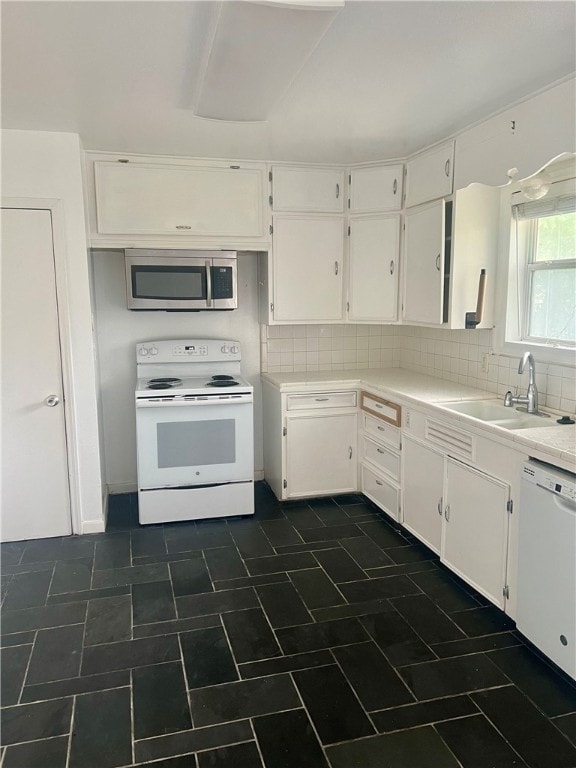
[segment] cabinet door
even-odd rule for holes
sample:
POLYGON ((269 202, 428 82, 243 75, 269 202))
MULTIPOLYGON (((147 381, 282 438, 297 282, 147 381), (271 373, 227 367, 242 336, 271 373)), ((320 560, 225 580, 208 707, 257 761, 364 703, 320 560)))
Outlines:
POLYGON ((443 515, 443 499, 444 455, 425 446, 404 435, 402 445, 403 507, 403 525, 435 552, 440 553, 443 515))
POLYGON ((378 322, 389 322, 397 319, 399 233, 400 215, 364 218, 354 217, 350 221, 349 264, 349 319, 357 321, 378 322))
POLYGON ((342 319, 343 311, 343 280, 342 276, 344 225, 342 217, 292 217, 275 215, 273 221, 273 241, 274 319, 285 321, 325 321, 342 319))
POLYGON ((405 213, 404 260, 403 267, 404 281, 403 318, 405 322, 420 322, 441 325, 443 318, 444 274, 444 216, 445 202, 441 200, 405 213))
POLYGON ((482 594, 502 609, 505 602, 503 592, 506 582, 506 573, 509 515, 507 507, 510 496, 510 485, 448 457, 446 464, 446 476, 444 521, 441 556, 443 562, 482 594))
POLYGON ((453 171, 454 141, 451 141, 430 151, 422 153, 407 163, 406 192, 405 206, 409 207, 450 195, 452 193, 453 171))
POLYGON ((344 170, 329 168, 312 168, 281 166, 272 166, 272 188, 273 210, 287 212, 320 212, 331 213, 344 212, 344 170))
POLYGON ((126 163, 102 161, 95 163, 95 176, 98 232, 102 234, 166 234, 188 236, 217 236, 258 237, 263 236, 263 168, 247 167, 232 169, 228 167, 212 167, 126 163))
POLYGON ((356 455, 357 413, 335 414, 322 414, 318 415, 290 416, 286 418, 287 435, 286 440, 286 466, 287 498, 334 494, 355 491, 357 487, 357 460, 356 455))
POLYGON ((372 166, 350 170, 350 213, 367 213, 391 210, 400 210, 402 203, 403 166, 399 165, 392 166, 372 166))

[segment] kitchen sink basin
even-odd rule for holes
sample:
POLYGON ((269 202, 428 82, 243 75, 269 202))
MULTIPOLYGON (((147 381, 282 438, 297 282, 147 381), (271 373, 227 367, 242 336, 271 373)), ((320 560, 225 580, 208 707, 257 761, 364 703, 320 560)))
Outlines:
POLYGON ((447 402, 440 405, 451 411, 469 416, 473 418, 512 430, 552 426, 556 424, 555 420, 550 421, 548 414, 541 413, 537 414, 529 414, 516 408, 506 407, 498 399, 488 399, 486 400, 447 402))

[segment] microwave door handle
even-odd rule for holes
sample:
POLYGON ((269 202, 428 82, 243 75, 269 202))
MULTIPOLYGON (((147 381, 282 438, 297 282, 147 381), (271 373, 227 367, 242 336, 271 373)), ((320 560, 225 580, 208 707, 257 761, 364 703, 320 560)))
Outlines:
POLYGON ((206 277, 207 291, 206 306, 211 308, 212 304, 212 295, 211 272, 211 266, 212 262, 209 260, 205 260, 206 277))

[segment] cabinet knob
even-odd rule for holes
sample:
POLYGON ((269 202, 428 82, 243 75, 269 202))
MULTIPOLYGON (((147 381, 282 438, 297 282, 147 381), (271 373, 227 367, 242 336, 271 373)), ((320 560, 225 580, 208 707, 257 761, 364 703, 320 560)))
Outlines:
POLYGON ((335 275, 338 275, 339 273, 339 263, 340 262, 336 261, 334 263, 334 269, 335 275))
POLYGON ((349 458, 351 461, 353 454, 353 450, 351 446, 349 448, 349 458))
POLYGON ((445 174, 448 178, 450 174, 450 159, 448 159, 445 164, 445 174))
POLYGON ((441 518, 442 516, 442 503, 443 499, 441 497, 440 499, 437 506, 438 513, 441 518))
POLYGON ((444 514, 446 521, 449 521, 450 519, 450 504, 447 504, 445 508, 444 514))
POLYGON ((394 179, 393 186, 393 194, 395 195, 397 194, 397 190, 398 186, 397 179, 394 179))
POLYGON ((339 183, 336 183, 336 199, 339 199, 340 195, 340 187, 339 183))
POLYGON ((440 270, 440 262, 441 254, 438 254, 436 258, 436 268, 439 272, 440 270))
POLYGON ((390 275, 393 275, 394 273, 394 266, 395 268, 394 260, 391 260, 390 263, 390 275))
POLYGON ((54 407, 58 405, 60 401, 59 397, 56 395, 49 395, 49 396, 45 398, 44 402, 46 406, 50 407, 54 407))

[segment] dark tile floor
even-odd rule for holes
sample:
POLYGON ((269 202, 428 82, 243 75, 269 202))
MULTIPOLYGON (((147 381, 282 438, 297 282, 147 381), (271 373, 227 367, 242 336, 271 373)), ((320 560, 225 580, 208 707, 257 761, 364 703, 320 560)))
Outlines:
POLYGON ((148 527, 138 526, 135 495, 111 498, 109 530, 106 534, 15 543, 2 545, 2 768, 112 768, 135 765, 177 768, 576 768, 576 688, 524 644, 512 621, 446 571, 434 555, 358 495, 280 505, 264 484, 258 484, 256 517, 148 527))

